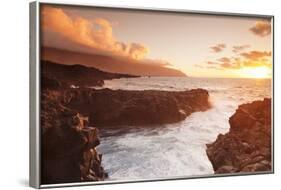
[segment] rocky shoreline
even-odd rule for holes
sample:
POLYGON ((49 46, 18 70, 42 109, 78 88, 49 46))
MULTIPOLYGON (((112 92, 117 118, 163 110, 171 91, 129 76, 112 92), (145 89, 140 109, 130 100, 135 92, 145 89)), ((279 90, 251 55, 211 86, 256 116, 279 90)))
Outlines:
POLYGON ((116 126, 136 125, 170 123, 177 122, 182 120, 195 111, 203 111, 209 108, 208 93, 206 90, 198 89, 180 92, 150 91, 130 91, 103 89, 104 90, 82 89, 72 89, 54 90, 46 89, 42 91, 41 103, 42 155, 42 181, 44 184, 103 180, 108 176, 101 165, 102 157, 94 148, 99 145, 98 128, 89 126, 107 127, 116 126))
POLYGON ((209 96, 208 91, 201 89, 196 89, 178 92, 160 91, 153 90, 137 91, 103 89, 99 90, 89 89, 71 89, 62 91, 63 103, 70 108, 76 110, 85 115, 89 116, 89 121, 91 125, 96 125, 100 127, 127 125, 144 125, 174 123, 183 120, 192 113, 198 111, 204 111, 211 107, 208 100, 209 96))
POLYGON ((243 172, 252 172, 271 171, 272 167, 271 162, 272 158, 271 149, 271 99, 266 98, 262 101, 255 101, 251 103, 240 105, 233 116, 231 116, 229 120, 230 126, 230 131, 224 135, 219 134, 215 142, 207 145, 207 155, 213 166, 214 172, 217 174, 243 172))
POLYGON ((54 98, 54 94, 45 91, 42 93, 41 112, 41 163, 42 168, 41 179, 43 184, 62 183, 66 183, 84 181, 93 181, 104 180, 107 176, 101 165, 102 157, 96 150, 95 147, 99 145, 98 129, 94 127, 89 127, 88 122, 88 118, 83 116, 79 113, 62 105, 54 98))
MULTIPOLYGON (((52 73, 46 74, 46 70, 43 70, 41 89, 41 152, 42 168, 41 179, 43 184, 61 183, 65 183, 87 181, 98 181, 103 180, 108 176, 101 165, 102 159, 102 155, 97 152, 96 147, 99 145, 98 128, 103 127, 138 125, 145 125, 171 123, 177 122, 183 120, 192 113, 198 111, 204 111, 210 108, 208 91, 201 89, 196 89, 178 92, 159 91, 153 90, 137 91, 115 90, 105 89, 97 90, 85 87, 73 88, 66 74, 59 75, 59 71, 52 73), (59 77, 66 77, 58 80, 59 77)), ((92 77, 89 82, 78 83, 86 86, 91 85, 100 80, 108 79, 108 73, 102 73, 105 74, 97 78, 92 77)), ((114 78, 118 77, 114 74, 114 78)))
POLYGON ((42 60, 41 67, 42 72, 41 73, 43 79, 42 84, 43 87, 50 87, 56 82, 58 86, 66 88, 73 87, 81 87, 104 86, 104 80, 107 80, 123 78, 135 78, 140 76, 125 74, 113 73, 105 72, 95 68, 77 64, 73 65, 65 65, 56 63, 49 61, 42 60))
MULTIPOLYGON (((89 86, 103 86, 103 80, 124 77, 138 77, 128 75, 108 73, 92 68, 77 65, 73 66, 60 65, 55 63, 42 63, 47 65, 42 66, 41 91, 41 155, 42 167, 41 180, 43 184, 79 182, 84 181, 99 181, 108 177, 102 166, 102 155, 97 152, 96 148, 100 143, 97 128, 131 126, 141 126, 174 123, 182 121, 192 113, 199 111, 204 111, 210 108, 208 91, 203 89, 196 89, 181 91, 141 90, 143 91, 129 90, 93 89, 89 86), (71 78, 74 73, 75 77, 71 78)), ((214 143, 208 144, 206 152, 216 174, 225 173, 267 171, 271 171, 271 99, 265 99, 261 101, 255 101, 251 103, 240 105, 233 116, 229 119, 230 131, 224 135, 220 134, 214 143)))

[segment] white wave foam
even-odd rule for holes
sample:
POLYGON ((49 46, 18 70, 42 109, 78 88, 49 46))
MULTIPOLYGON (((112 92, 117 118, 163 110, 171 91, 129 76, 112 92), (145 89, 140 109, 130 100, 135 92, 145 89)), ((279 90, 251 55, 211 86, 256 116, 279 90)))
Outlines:
POLYGON ((101 137, 101 144, 98 148, 103 154, 103 159, 102 163, 104 167, 109 174, 109 180, 151 179, 152 178, 213 174, 213 170, 205 152, 206 148, 206 144, 214 141, 219 133, 226 133, 229 128, 228 119, 232 115, 239 104, 270 96, 271 91, 270 86, 270 81, 264 81, 257 84, 254 80, 238 80, 210 79, 170 78, 153 77, 149 78, 120 79, 105 82, 105 86, 114 89, 120 88, 130 90, 156 89, 161 90, 172 90, 168 87, 171 86, 178 90, 182 90, 194 88, 209 88, 210 98, 213 107, 207 111, 203 112, 197 112, 192 114, 182 122, 164 125, 157 127, 142 127, 134 128, 132 125, 129 133, 121 133, 117 130, 107 131, 107 136, 101 137))

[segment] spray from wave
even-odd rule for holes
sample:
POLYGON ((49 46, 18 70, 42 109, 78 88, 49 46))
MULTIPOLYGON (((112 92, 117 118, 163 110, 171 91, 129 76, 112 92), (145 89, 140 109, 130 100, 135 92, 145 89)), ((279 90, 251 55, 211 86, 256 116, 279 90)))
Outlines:
POLYGON ((127 126, 117 129, 101 129, 101 144, 98 148, 103 155, 103 164, 105 169, 109 175, 109 180, 126 180, 160 178, 213 174, 213 169, 206 155, 206 144, 214 141, 219 133, 226 133, 229 128, 228 119, 235 111, 238 105, 255 100, 262 99, 271 95, 271 80, 239 79, 212 79, 188 78, 182 77, 178 78, 168 77, 140 77, 142 78, 120 79, 105 81, 105 87, 113 89, 140 90, 146 90, 150 89, 175 91, 186 90, 194 88, 203 88, 209 91, 212 108, 204 112, 197 112, 192 114, 183 121, 177 123, 155 126, 127 126))

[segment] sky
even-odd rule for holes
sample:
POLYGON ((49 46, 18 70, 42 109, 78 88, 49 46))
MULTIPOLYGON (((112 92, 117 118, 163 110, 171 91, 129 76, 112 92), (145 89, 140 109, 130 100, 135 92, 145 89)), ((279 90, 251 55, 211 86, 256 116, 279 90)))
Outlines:
POLYGON ((109 9, 87 7, 67 6, 60 6, 44 5, 41 10, 41 22, 44 35, 43 41, 43 45, 58 48, 89 53, 97 53, 101 54, 121 57, 135 60, 134 65, 138 62, 146 62, 156 64, 162 67, 167 67, 179 70, 192 77, 241 78, 270 78, 272 74, 272 44, 271 23, 270 19, 211 15, 155 12, 109 9))

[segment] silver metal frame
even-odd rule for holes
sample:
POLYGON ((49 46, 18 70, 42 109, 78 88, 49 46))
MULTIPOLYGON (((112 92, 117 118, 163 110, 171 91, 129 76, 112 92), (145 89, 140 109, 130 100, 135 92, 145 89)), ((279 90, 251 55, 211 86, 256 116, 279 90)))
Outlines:
POLYGON ((40 114, 39 116, 40 110, 40 92, 39 88, 40 76, 40 56, 39 49, 40 45, 39 36, 39 2, 31 2, 30 5, 30 34, 29 39, 30 37, 30 66, 29 70, 30 82, 30 98, 29 96, 30 102, 30 113, 29 146, 29 185, 36 188, 40 188, 40 120, 40 114))
POLYGON ((147 182, 157 181, 176 180, 181 180, 199 178, 228 177, 231 176, 239 176, 263 174, 274 174, 274 95, 274 52, 274 15, 268 15, 250 14, 242 13, 233 13, 219 12, 186 10, 182 9, 168 9, 149 7, 110 6, 108 5, 85 4, 61 2, 39 0, 41 1, 30 2, 30 69, 29 73, 30 77, 30 126, 29 133, 30 137, 29 148, 29 153, 30 157, 29 162, 29 183, 31 187, 38 188, 50 188, 59 187, 78 186, 93 185, 116 184, 124 183, 147 182), (104 9, 121 10, 156 12, 182 14, 212 15, 238 17, 248 17, 265 19, 271 19, 272 23, 272 63, 273 67, 272 82, 272 135, 272 170, 270 171, 243 173, 221 174, 206 175, 186 176, 178 176, 166 178, 141 179, 135 180, 104 181, 92 182, 83 182, 71 183, 53 184, 47 185, 41 184, 41 175, 40 149, 41 145, 40 138, 40 7, 42 4, 59 5, 100 8, 104 9))

